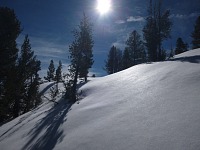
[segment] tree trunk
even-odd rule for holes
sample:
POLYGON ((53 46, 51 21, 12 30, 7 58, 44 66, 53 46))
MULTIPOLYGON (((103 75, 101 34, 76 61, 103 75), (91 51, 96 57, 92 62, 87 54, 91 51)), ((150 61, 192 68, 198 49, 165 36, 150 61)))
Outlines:
POLYGON ((79 69, 79 65, 78 67, 77 65, 76 70, 73 83, 72 92, 72 97, 71 98, 72 102, 76 102, 76 94, 77 82, 79 69))
POLYGON ((85 77, 85 82, 87 82, 87 75, 85 75, 85 76, 84 79, 85 77))
POLYGON ((19 104, 20 106, 19 101, 19 97, 16 97, 13 109, 13 117, 15 118, 19 116, 19 113, 20 108, 19 104))

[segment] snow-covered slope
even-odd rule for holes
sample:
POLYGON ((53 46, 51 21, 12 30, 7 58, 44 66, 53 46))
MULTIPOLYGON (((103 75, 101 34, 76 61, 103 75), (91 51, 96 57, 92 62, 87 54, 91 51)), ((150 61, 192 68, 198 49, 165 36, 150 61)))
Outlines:
POLYGON ((200 61, 200 49, 196 49, 176 56, 173 60, 169 61, 149 64, 141 64, 115 74, 93 80, 82 86, 80 90, 84 98, 78 103, 71 106, 63 99, 58 97, 60 104, 54 106, 52 103, 46 102, 36 109, 0 127, 0 147, 2 150, 13 149, 32 149, 53 149, 60 150, 64 149, 71 150, 101 150, 103 149, 114 150, 199 150, 200 148, 200 61))

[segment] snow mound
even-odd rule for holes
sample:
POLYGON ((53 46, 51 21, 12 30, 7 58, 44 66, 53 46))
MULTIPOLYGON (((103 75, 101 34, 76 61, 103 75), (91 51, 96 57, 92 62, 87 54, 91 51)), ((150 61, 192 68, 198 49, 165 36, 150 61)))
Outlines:
POLYGON ((41 105, 38 109, 23 115, 8 123, 0 127, 0 145, 1 149, 23 149, 52 149, 59 150, 63 149, 74 150, 100 150, 104 149, 115 150, 171 150, 195 150, 200 149, 200 64, 200 49, 196 49, 177 55, 174 59, 164 62, 160 62, 149 64, 143 64, 135 66, 115 74, 93 80, 82 86, 79 90, 83 98, 77 103, 71 106, 62 98, 58 99, 59 105, 54 106, 50 102, 45 105, 41 105))

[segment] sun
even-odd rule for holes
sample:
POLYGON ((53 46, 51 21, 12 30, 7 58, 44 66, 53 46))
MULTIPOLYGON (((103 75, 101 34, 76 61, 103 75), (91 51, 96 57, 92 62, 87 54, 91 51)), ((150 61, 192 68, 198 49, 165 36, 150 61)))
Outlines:
POLYGON ((98 12, 102 15, 103 15, 109 12, 111 8, 111 0, 97 0, 97 8, 96 8, 98 12))

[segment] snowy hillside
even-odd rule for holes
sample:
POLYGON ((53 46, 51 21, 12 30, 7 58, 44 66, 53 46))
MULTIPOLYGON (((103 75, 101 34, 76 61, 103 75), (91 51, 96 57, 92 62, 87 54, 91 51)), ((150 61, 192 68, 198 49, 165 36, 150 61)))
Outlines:
MULTIPOLYGON (((173 60, 169 61, 149 64, 141 64, 115 74, 100 78, 94 79, 81 87, 82 94, 82 98, 80 102, 73 105, 69 105, 66 100, 62 99, 61 95, 57 98, 60 103, 57 106, 50 102, 46 101, 36 109, 4 125, 0 126, 0 150, 9 150, 13 149, 18 150, 34 149, 77 150, 164 150, 200 150, 200 54, 200 49, 196 49, 176 56, 173 60)), ((48 95, 48 90, 40 90, 48 95)), ((43 85, 43 89, 49 85, 43 85)))

